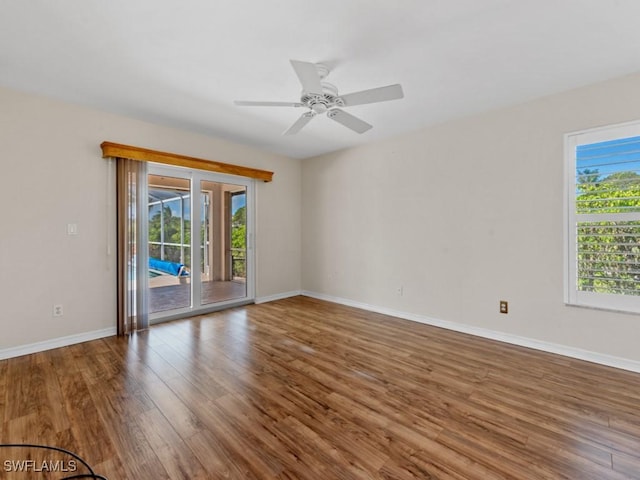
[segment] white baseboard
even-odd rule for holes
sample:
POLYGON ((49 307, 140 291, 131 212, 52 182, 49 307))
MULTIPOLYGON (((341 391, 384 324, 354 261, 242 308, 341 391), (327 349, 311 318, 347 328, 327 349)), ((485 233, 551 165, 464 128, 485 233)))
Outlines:
POLYGON ((82 333, 29 344, 4 349, 0 349, 0 360, 36 353, 52 349, 66 346, 116 335, 116 326, 104 329, 82 333))
POLYGON ((288 298, 301 295, 303 293, 300 290, 287 292, 266 296, 256 298, 255 301, 256 304, 264 303, 288 298))
MULTIPOLYGON (((256 298, 255 303, 264 303, 301 295, 391 316, 494 340, 587 361, 634 372, 640 373, 640 362, 590 351, 501 332, 438 319, 355 301, 348 299, 307 291, 292 291, 273 295, 256 298)), ((108 328, 34 343, 0 350, 0 360, 16 357, 116 335, 116 327, 108 328)))
POLYGON ((622 358, 581 349, 501 332, 438 319, 417 314, 409 313, 359 302, 343 298, 303 290, 300 294, 314 298, 400 318, 446 329, 516 345, 577 359, 634 372, 640 373, 640 361, 622 358))
MULTIPOLYGON (((84 342, 115 335, 117 334, 116 326, 104 329, 63 337, 56 338, 35 343, 2 349, 0 349, 0 360, 36 353, 52 349, 71 345, 84 342)), ((263 303, 292 297, 300 295, 302 291, 298 290, 273 295, 256 298, 255 303, 263 303)))

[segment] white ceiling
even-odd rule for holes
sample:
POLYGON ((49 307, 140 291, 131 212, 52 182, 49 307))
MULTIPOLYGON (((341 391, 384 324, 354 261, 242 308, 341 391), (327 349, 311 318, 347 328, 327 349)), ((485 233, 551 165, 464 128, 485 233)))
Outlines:
POLYGON ((455 118, 516 103, 640 70, 640 0, 357 0, 0 0, 0 85, 41 94, 154 122, 220 137, 301 159, 391 136, 455 118), (383 103, 351 107, 347 110, 375 126, 361 136, 324 117, 317 116, 297 136, 280 135, 301 115, 301 109, 278 107, 236 107, 232 100, 264 100, 299 101, 300 85, 288 59, 325 63, 332 69, 327 79, 345 93, 401 82, 406 98, 383 103))

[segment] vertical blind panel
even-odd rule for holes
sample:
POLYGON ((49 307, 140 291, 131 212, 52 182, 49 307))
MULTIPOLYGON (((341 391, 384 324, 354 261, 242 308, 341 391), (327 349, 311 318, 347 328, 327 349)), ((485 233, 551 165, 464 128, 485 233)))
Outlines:
POLYGON ((117 326, 119 335, 128 334, 148 327, 148 299, 146 293, 146 267, 148 260, 146 245, 145 229, 141 228, 146 218, 146 164, 133 160, 118 158, 116 162, 117 174, 117 239, 118 249, 117 253, 118 275, 117 298, 117 326))

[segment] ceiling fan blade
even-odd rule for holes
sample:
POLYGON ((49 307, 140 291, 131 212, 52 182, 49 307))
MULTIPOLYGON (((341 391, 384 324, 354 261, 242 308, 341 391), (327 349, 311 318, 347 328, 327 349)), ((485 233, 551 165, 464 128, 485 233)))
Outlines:
POLYGON ((340 96, 345 106, 349 106, 374 103, 398 99, 404 98, 403 91, 400 84, 394 84, 396 85, 391 85, 352 93, 340 96))
POLYGON ((294 102, 289 102, 267 101, 234 101, 234 104, 238 106, 273 106, 294 107, 298 107, 303 106, 303 104, 294 102))
POLYGON ((356 132, 361 134, 372 128, 372 126, 366 122, 338 108, 335 108, 330 110, 327 114, 328 117, 337 122, 356 132))
POLYGON ((292 135, 298 133, 316 114, 313 112, 305 112, 292 126, 283 133, 283 135, 292 135))
POLYGON ((294 60, 289 60, 294 69, 302 85, 304 91, 308 93, 321 94, 323 91, 319 74, 315 64, 313 63, 294 60))

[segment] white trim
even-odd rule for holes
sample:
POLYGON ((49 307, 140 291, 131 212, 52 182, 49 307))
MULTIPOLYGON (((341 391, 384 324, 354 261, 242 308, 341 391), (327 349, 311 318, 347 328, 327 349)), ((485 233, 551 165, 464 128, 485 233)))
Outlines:
POLYGON ((565 136, 580 135, 586 134, 594 136, 594 142, 604 141, 617 138, 617 132, 615 135, 610 133, 610 130, 615 130, 616 132, 620 129, 626 129, 630 126, 632 130, 627 130, 627 132, 631 132, 630 135, 637 135, 637 133, 633 133, 636 127, 640 126, 640 119, 639 119, 613 124, 602 125, 566 133, 565 136))
POLYGON ((203 181, 245 187, 246 201, 246 232, 247 236, 246 263, 246 295, 240 298, 206 304, 201 303, 202 281, 192 281, 190 306, 149 314, 149 324, 156 324, 174 319, 197 315, 219 310, 229 305, 255 303, 256 267, 255 238, 256 220, 257 216, 255 212, 257 205, 255 179, 248 177, 225 174, 185 167, 148 162, 148 174, 161 175, 189 180, 191 231, 191 272, 197 271, 192 267, 201 263, 201 245, 200 232, 202 221, 193 219, 202 219, 200 202, 203 181))
POLYGON ((295 291, 285 292, 282 293, 271 295, 256 298, 254 302, 256 304, 265 303, 273 301, 280 300, 301 295, 303 292, 299 290, 295 291))
POLYGON ((572 176, 575 177, 575 171, 572 172, 572 166, 574 163, 568 160, 575 157, 574 151, 575 147, 575 138, 569 134, 564 134, 563 190, 563 219, 564 223, 563 228, 563 286, 564 304, 571 304, 573 299, 571 294, 573 290, 571 284, 575 274, 575 268, 572 268, 572 249, 571 244, 573 237, 571 230, 571 216, 570 212, 572 203, 571 195, 575 195, 575 188, 572 193, 569 183, 573 183, 572 176))
POLYGON ((639 221, 639 216, 638 212, 616 213, 576 213, 576 148, 583 145, 588 145, 602 142, 640 136, 640 119, 634 121, 604 126, 564 134, 564 205, 563 254, 564 304, 571 306, 585 307, 630 313, 640 313, 640 297, 633 295, 607 294, 578 290, 578 278, 577 225, 581 222, 618 221, 639 221))
POLYGON ((57 338, 20 346, 3 349, 0 350, 0 360, 41 352, 48 350, 76 344, 117 335, 116 327, 109 327, 109 328, 98 330, 57 338))
POLYGON ((310 297, 331 302, 400 318, 412 321, 502 342, 560 355, 620 369, 640 373, 640 361, 622 358, 568 346, 543 341, 511 334, 434 318, 377 306, 338 297, 302 290, 301 294, 310 297))
MULTIPOLYGON (((338 304, 344 305, 446 329, 551 353, 634 372, 640 373, 640 362, 567 346, 491 330, 438 319, 373 305, 324 294, 307 291, 292 291, 261 297, 255 299, 256 304, 280 300, 301 295, 338 304)), ((105 329, 88 332, 0 350, 0 360, 26 355, 116 335, 116 327, 110 327, 105 329)))

